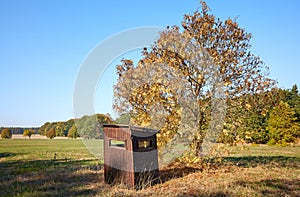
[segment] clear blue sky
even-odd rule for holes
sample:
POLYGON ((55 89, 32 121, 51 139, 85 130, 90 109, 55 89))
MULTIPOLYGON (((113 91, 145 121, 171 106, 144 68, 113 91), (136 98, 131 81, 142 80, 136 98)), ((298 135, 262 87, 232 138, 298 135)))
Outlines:
MULTIPOLYGON (((144 26, 157 26, 180 25, 184 13, 191 13, 199 7, 199 0, 163 0, 141 1, 134 0, 88 1, 46 0, 42 1, 0 0, 0 88, 1 92, 0 113, 0 126, 39 126, 48 121, 66 120, 73 117, 73 95, 74 83, 81 64, 90 51, 100 42, 112 35, 124 30, 144 26)), ((260 56, 270 68, 271 77, 277 79, 280 87, 289 88, 294 84, 300 85, 299 51, 300 41, 299 35, 300 29, 300 0, 208 0, 207 2, 215 15, 223 19, 238 17, 238 23, 253 35, 252 44, 254 53, 260 56)), ((111 108, 112 100, 111 96, 114 70, 114 65, 111 65, 102 78, 95 94, 95 113, 112 113, 111 108)))

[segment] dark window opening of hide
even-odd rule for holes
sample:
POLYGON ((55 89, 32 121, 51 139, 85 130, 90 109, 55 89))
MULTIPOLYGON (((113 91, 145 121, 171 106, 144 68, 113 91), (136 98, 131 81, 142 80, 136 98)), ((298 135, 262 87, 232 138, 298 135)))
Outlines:
POLYGON ((138 141, 138 151, 150 150, 154 148, 153 147, 152 140, 148 140, 140 139, 138 141))
POLYGON ((113 147, 125 148, 125 140, 116 140, 110 139, 109 144, 112 148, 113 147))

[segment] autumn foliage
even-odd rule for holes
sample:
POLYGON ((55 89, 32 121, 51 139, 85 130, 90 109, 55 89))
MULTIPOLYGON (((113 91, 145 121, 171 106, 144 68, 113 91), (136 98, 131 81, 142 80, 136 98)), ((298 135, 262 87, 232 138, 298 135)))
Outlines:
POLYGON ((30 138, 33 133, 34 135, 35 131, 32 129, 25 129, 23 133, 23 136, 28 136, 30 138))
POLYGON ((50 129, 49 132, 48 130, 46 134, 47 138, 54 139, 52 138, 56 137, 56 133, 54 128, 50 129))
POLYGON ((247 103, 251 101, 250 97, 242 101, 238 98, 243 98, 247 95, 254 95, 270 90, 275 85, 274 81, 267 77, 268 67, 262 62, 260 58, 252 53, 250 44, 251 34, 242 29, 235 20, 229 19, 223 21, 211 14, 209 9, 205 2, 201 2, 203 8, 191 15, 185 15, 182 22, 182 28, 175 26, 169 27, 164 31, 160 33, 159 37, 150 48, 144 48, 141 60, 135 65, 132 60, 123 59, 121 65, 117 65, 118 82, 115 86, 114 93, 116 98, 114 108, 121 113, 129 112, 132 116, 132 123, 145 126, 150 126, 160 130, 158 144, 161 148, 174 139, 185 139, 198 156, 200 153, 204 143, 216 142, 218 135, 223 132, 223 123, 230 127, 235 126, 233 122, 247 103), (226 113, 226 106, 231 109, 226 113), (205 139, 206 134, 210 137, 205 139))
POLYGON ((2 128, 1 134, 1 138, 4 139, 11 139, 12 138, 12 134, 10 130, 11 129, 5 128, 3 130, 2 128))

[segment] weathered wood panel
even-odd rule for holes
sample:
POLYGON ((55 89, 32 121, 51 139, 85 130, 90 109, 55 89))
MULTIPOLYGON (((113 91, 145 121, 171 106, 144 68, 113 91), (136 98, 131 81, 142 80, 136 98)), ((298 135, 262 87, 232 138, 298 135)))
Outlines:
POLYGON ((139 127, 131 127, 123 125, 103 125, 104 129, 104 169, 105 181, 110 184, 117 183, 122 183, 130 187, 134 187, 138 189, 143 185, 145 185, 145 181, 149 183, 156 183, 159 177, 157 148, 156 135, 157 131, 139 127), (120 144, 120 145, 112 143, 112 140, 117 140, 120 144))

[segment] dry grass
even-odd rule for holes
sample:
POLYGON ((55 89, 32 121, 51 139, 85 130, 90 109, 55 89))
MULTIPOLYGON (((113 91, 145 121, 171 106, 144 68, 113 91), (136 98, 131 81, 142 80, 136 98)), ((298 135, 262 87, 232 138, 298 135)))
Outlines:
POLYGON ((199 169, 190 167, 188 168, 176 168, 177 170, 164 169, 162 176, 170 176, 170 174, 163 174, 167 172, 175 172, 172 177, 167 178, 163 183, 145 189, 140 191, 127 190, 119 187, 112 188, 112 190, 107 192, 108 196, 122 195, 137 196, 300 196, 300 172, 299 159, 292 162, 298 162, 297 166, 293 164, 289 164, 295 167, 285 167, 280 164, 275 162, 251 167, 243 167, 229 163, 212 167, 213 168, 199 169))
POLYGON ((101 161, 95 160, 85 148, 80 140, 0 140, 0 196, 300 196, 300 147, 280 147, 258 146, 236 147, 229 147, 231 154, 227 155, 221 162, 213 159, 207 159, 201 165, 197 164, 188 167, 180 164, 174 164, 160 170, 161 176, 161 183, 138 191, 127 189, 123 185, 111 186, 104 184, 103 169, 101 161))

